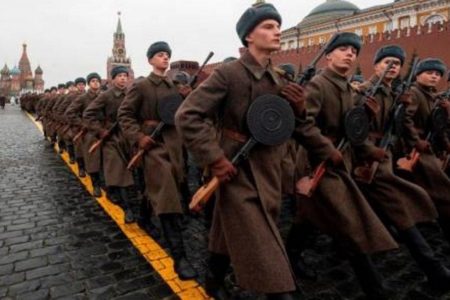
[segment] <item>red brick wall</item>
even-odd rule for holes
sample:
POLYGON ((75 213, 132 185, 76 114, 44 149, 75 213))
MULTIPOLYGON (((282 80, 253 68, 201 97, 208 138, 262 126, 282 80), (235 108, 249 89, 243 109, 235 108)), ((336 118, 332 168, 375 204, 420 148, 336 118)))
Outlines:
MULTIPOLYGON (((408 29, 399 30, 395 30, 390 33, 379 33, 375 35, 363 37, 363 46, 359 58, 359 64, 363 74, 367 78, 372 75, 373 67, 373 58, 375 53, 380 47, 390 44, 398 44, 407 52, 407 56, 403 70, 403 74, 407 72, 409 63, 414 50, 420 58, 433 57, 437 57, 441 59, 450 67, 450 22, 442 24, 434 24, 430 29, 426 26, 413 27, 408 29)), ((272 57, 274 65, 282 63, 291 63, 297 66, 307 66, 317 53, 320 48, 319 46, 313 46, 277 52, 272 57)), ((219 63, 208 65, 207 72, 210 73, 219 63)), ((327 64, 323 58, 318 65, 319 69, 327 64)), ((443 80, 440 87, 445 88, 445 80, 443 80)))

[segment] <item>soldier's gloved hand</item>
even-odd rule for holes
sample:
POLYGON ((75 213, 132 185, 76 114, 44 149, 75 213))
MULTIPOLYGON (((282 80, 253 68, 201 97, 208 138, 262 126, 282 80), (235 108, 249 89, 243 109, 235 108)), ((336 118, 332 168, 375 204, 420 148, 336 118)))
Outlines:
POLYGON ((107 137, 109 133, 107 132, 109 131, 104 129, 100 131, 98 135, 100 139, 103 139, 107 137))
POLYGON ((237 170, 233 164, 224 156, 223 156, 217 160, 210 165, 210 170, 212 175, 218 177, 219 181, 221 182, 225 182, 231 180, 231 178, 237 174, 237 170))
POLYGON ((418 152, 423 153, 429 153, 431 148, 430 143, 428 141, 424 140, 418 140, 415 146, 418 152))
POLYGON ((332 163, 334 166, 338 166, 342 164, 343 162, 343 158, 342 154, 339 150, 335 149, 334 149, 329 158, 329 159, 332 163))
POLYGON ((373 151, 370 156, 371 159, 375 161, 382 162, 386 159, 388 158, 388 156, 387 152, 383 149, 382 148, 376 147, 373 151))
POLYGON ((155 141, 150 137, 146 135, 145 135, 140 138, 139 137, 138 146, 139 148, 145 150, 149 150, 155 143, 155 141))
POLYGON ((303 115, 305 111, 305 95, 303 87, 298 84, 294 83, 289 83, 282 88, 281 93, 288 101, 293 109, 296 116, 299 117, 303 115))
POLYGON ((378 103, 375 98, 369 96, 368 95, 364 104, 368 112, 369 113, 373 116, 375 117, 379 112, 380 111, 380 107, 378 103))
POLYGON ((191 93, 193 89, 188 85, 184 85, 180 87, 179 87, 178 91, 180 95, 184 98, 185 98, 191 93))

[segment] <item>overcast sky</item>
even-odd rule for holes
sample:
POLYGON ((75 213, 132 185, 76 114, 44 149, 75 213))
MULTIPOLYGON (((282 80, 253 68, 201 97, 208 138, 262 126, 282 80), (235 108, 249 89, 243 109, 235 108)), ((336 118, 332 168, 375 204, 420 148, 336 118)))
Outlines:
MULTIPOLYGON (((1 1, 0 16, 0 65, 7 63, 10 68, 19 61, 24 41, 28 44, 28 53, 33 71, 39 63, 43 69, 46 87, 71 80, 79 76, 84 76, 93 71, 99 72, 103 78, 106 74, 106 60, 111 54, 113 43, 113 36, 117 23, 117 12, 121 11, 123 29, 126 35, 127 54, 131 57, 136 76, 149 74, 150 69, 145 56, 148 46, 153 42, 164 39, 171 45, 173 52, 172 60, 182 59, 202 61, 210 50, 215 52, 212 62, 219 61, 229 56, 238 56, 238 49, 241 45, 235 31, 235 24, 245 9, 255 2, 254 0, 137 0, 15 0, 13 1, 1 1)), ((283 17, 282 29, 286 29, 295 25, 315 7, 326 0, 271 0, 283 17)), ((352 0, 360 8, 392 2, 385 0, 352 0)))

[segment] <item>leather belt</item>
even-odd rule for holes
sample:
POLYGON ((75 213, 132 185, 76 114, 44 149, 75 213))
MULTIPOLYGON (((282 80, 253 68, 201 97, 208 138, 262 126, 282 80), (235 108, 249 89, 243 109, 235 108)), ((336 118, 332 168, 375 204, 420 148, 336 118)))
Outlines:
POLYGON ((222 128, 223 135, 228 138, 239 142, 242 143, 246 143, 248 139, 249 138, 245 135, 236 131, 229 129, 224 128, 223 130, 222 128))
POLYGON ((161 122, 156 120, 150 119, 146 120, 144 120, 143 123, 143 125, 151 127, 155 127, 159 125, 158 124, 161 122))

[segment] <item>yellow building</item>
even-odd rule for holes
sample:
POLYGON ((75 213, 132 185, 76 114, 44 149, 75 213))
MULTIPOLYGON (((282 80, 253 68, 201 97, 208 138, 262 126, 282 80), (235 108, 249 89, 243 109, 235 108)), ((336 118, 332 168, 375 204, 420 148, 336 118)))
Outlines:
POLYGON ((431 24, 448 21, 450 14, 450 0, 397 0, 392 3, 370 7, 365 9, 360 9, 355 5, 348 1, 340 0, 326 0, 326 2, 321 4, 315 8, 297 25, 282 32, 281 44, 282 50, 293 49, 325 43, 335 31, 340 31, 353 32, 361 36, 366 36, 377 33, 421 25, 431 24))

